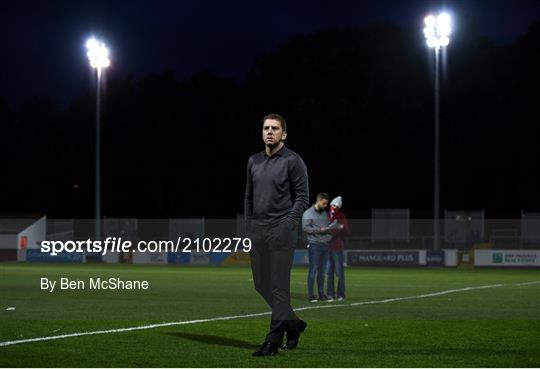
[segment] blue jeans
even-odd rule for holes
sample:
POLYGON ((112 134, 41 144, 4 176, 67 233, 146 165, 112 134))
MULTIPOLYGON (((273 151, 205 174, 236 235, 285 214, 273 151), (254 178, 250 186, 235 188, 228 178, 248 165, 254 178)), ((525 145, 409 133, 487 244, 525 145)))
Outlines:
POLYGON ((330 255, 328 264, 327 275, 327 295, 331 297, 336 297, 334 293, 334 274, 338 277, 337 289, 337 297, 345 297, 345 288, 344 265, 344 250, 330 250, 330 255))
POLYGON ((329 249, 328 245, 320 243, 310 243, 308 246, 309 268, 307 283, 308 291, 308 297, 314 296, 313 291, 315 277, 317 277, 317 282, 318 292, 319 296, 324 296, 324 278, 328 261, 329 253, 329 249))

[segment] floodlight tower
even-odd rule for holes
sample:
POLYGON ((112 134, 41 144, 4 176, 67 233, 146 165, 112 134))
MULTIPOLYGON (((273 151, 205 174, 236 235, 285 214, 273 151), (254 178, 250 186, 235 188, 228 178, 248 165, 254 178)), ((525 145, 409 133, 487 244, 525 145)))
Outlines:
POLYGON ((434 142, 434 177, 433 226, 434 245, 433 246, 434 250, 440 250, 440 232, 439 224, 440 212, 440 169, 439 129, 439 99, 440 49, 445 47, 450 43, 451 23, 451 19, 449 15, 443 12, 436 16, 432 15, 428 15, 424 20, 425 25, 424 32, 427 46, 434 50, 435 71, 434 86, 434 142))
POLYGON ((110 65, 109 52, 104 43, 99 41, 94 38, 91 38, 86 42, 87 54, 91 67, 97 71, 96 113, 96 131, 95 166, 95 240, 101 240, 101 195, 100 164, 100 95, 102 75, 102 69, 106 68, 110 65))

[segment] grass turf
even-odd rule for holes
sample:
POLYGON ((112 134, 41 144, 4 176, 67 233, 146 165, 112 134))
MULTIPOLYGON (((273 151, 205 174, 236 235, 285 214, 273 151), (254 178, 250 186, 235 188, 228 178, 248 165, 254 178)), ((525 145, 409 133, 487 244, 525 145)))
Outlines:
MULTIPOLYGON (((309 325, 298 349, 269 358, 253 358, 249 355, 264 338, 269 317, 216 321, 127 332, 78 337, 0 347, 0 366, 86 366, 215 367, 269 367, 446 366, 540 367, 540 284, 519 285, 540 280, 540 271, 487 269, 468 270, 446 269, 417 269, 347 268, 347 301, 335 307, 308 310, 298 313, 309 325), (350 302, 378 301, 390 298, 419 295, 454 289, 495 284, 503 286, 416 299, 349 307, 350 302)), ((153 323, 211 318, 269 311, 261 299, 254 291, 249 268, 229 267, 145 266, 79 264, 32 264, 0 263, 0 342, 28 338, 143 325, 153 323), (52 279, 63 277, 85 280, 95 277, 148 280, 151 288, 146 291, 40 291, 39 280, 42 276, 52 279), (6 311, 6 307, 16 307, 15 311, 6 311)), ((292 273, 291 290, 294 307, 330 305, 326 303, 309 304, 306 300, 305 281, 307 272, 306 268, 295 268, 292 273)))

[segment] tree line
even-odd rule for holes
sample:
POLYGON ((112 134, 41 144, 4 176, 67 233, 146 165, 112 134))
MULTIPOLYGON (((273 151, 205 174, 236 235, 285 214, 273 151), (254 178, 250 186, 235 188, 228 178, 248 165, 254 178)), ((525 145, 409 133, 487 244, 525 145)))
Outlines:
MULTIPOLYGON (((418 32, 389 25, 373 25, 360 28, 326 30, 286 40, 278 49, 260 56, 244 81, 233 81, 205 71, 179 82, 172 73, 151 74, 137 80, 132 77, 108 79, 104 91, 102 111, 102 207, 105 217, 135 216, 142 218, 191 217, 232 217, 241 212, 247 157, 263 149, 260 130, 263 116, 271 112, 283 114, 289 125, 288 146, 303 157, 309 169, 311 194, 323 191, 342 196, 349 216, 368 217, 372 207, 409 207, 414 217, 431 217, 433 154, 433 58, 418 32)), ((540 210, 540 157, 538 113, 540 22, 532 23, 528 32, 510 44, 498 45, 472 31, 456 34, 444 59, 441 92, 441 207, 459 210, 485 208, 488 217, 518 217, 521 209, 540 210)), ((48 96, 30 98, 15 112, 0 98, 0 118, 3 136, 2 213, 42 212, 51 217, 94 217, 95 91, 89 87, 88 93, 75 99, 67 108, 59 108, 48 96)))

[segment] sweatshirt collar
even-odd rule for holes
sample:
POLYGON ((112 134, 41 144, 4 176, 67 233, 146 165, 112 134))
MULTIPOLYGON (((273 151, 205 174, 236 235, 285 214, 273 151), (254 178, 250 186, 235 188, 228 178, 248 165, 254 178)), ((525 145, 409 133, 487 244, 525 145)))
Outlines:
MULTIPOLYGON (((274 153, 271 157, 277 156, 283 156, 286 150, 286 148, 285 143, 278 151, 274 153)), ((262 153, 264 157, 269 158, 270 156, 267 155, 266 150, 263 150, 262 153)))

